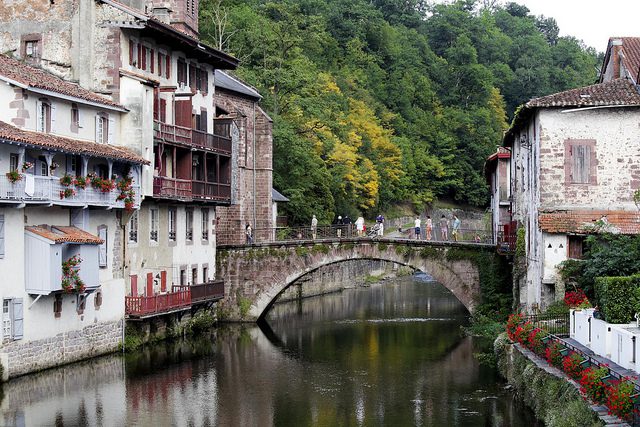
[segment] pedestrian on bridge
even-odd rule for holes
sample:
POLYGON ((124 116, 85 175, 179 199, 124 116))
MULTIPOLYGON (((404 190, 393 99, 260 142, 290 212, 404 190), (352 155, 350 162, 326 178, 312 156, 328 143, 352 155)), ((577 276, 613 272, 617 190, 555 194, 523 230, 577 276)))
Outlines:
POLYGON ((381 214, 379 214, 376 218, 376 222, 378 226, 377 234, 382 237, 384 233, 384 223, 385 219, 383 215, 381 214))
POLYGON ((428 214, 426 221, 426 239, 430 241, 432 237, 432 233, 433 225, 431 217, 428 214))
POLYGON ((460 229, 461 223, 460 219, 455 215, 453 215, 452 230, 452 234, 453 240, 457 242, 459 238, 460 229))
POLYGON ((341 238, 343 222, 342 216, 338 216, 336 223, 336 227, 337 231, 336 231, 338 239, 339 238, 341 238))
POLYGON ((313 239, 315 240, 317 235, 317 229, 318 221, 316 217, 316 215, 313 215, 311 222, 311 226, 312 238, 313 239))
POLYGON ((415 237, 415 239, 420 240, 421 238, 421 220, 419 216, 417 216, 414 223, 415 237))
POLYGON ((359 237, 363 237, 365 233, 365 221, 363 217, 361 216, 359 216, 356 221, 357 236, 359 237))
POLYGON ((448 221, 444 214, 443 213, 440 220, 441 238, 444 242, 448 240, 448 221))

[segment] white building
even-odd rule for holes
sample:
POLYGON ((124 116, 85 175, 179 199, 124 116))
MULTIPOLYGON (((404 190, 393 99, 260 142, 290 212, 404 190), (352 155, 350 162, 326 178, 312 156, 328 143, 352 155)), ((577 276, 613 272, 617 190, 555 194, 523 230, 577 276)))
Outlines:
POLYGON ((124 284, 120 246, 123 236, 122 220, 126 220, 125 204, 130 211, 139 207, 140 194, 139 179, 141 166, 147 162, 131 150, 122 147, 122 117, 128 113, 123 106, 23 62, 0 55, 0 206, 0 261, 3 334, 0 355, 5 378, 115 350, 123 333, 124 305, 124 284))
POLYGON ((519 304, 528 310, 544 309, 549 302, 564 297, 564 286, 558 276, 557 265, 568 258, 581 258, 585 235, 605 231, 632 234, 640 232, 640 216, 633 200, 633 193, 640 188, 640 94, 637 87, 628 79, 614 79, 603 83, 567 91, 531 100, 521 107, 504 139, 504 145, 511 149, 511 170, 512 218, 525 232, 525 250, 526 274, 519 279, 519 304))

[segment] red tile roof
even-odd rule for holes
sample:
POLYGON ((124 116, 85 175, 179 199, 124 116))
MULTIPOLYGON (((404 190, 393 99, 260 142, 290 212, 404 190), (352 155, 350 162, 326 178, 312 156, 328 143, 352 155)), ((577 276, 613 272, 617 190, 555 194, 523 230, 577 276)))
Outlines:
POLYGON ((0 121, 0 140, 6 140, 36 146, 45 149, 49 149, 58 150, 70 153, 115 159, 138 163, 149 164, 149 162, 139 155, 129 149, 106 144, 101 144, 93 142, 68 138, 45 133, 28 131, 15 127, 7 123, 0 121))
POLYGON ((50 226, 43 225, 41 226, 35 226, 25 227, 26 230, 52 241, 56 243, 69 243, 92 244, 102 244, 104 241, 97 236, 73 226, 50 226))
MULTIPOLYGON (((620 49, 623 65, 628 71, 632 78, 637 80, 640 69, 640 37, 610 37, 607 46, 607 50, 605 53, 604 62, 602 68, 602 72, 604 72, 606 66, 609 61, 614 60, 611 57, 612 53, 613 41, 621 40, 620 49)), ((601 82, 604 77, 601 73, 600 80, 601 82)))
POLYGON ((124 110, 125 108, 119 104, 112 101, 103 96, 87 90, 77 84, 66 81, 50 73, 21 61, 9 57, 5 55, 0 55, 0 75, 30 88, 43 89, 52 92, 108 106, 119 108, 124 110))
POLYGON ((580 107, 601 106, 624 105, 640 105, 640 94, 638 90, 631 81, 624 79, 616 79, 607 82, 565 91, 531 100, 524 105, 525 108, 552 107, 580 107))
POLYGON ((624 234, 640 234, 640 212, 635 211, 587 210, 567 210, 561 211, 539 212, 539 222, 541 230, 550 233, 563 233, 592 234, 606 232, 624 234))

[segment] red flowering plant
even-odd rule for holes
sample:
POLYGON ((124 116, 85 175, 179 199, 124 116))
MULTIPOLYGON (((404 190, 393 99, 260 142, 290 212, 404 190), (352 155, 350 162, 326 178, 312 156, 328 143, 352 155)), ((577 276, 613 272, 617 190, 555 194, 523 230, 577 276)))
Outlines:
POLYGON ((517 328, 522 322, 523 318, 522 314, 518 313, 514 313, 509 316, 506 326, 507 335, 511 341, 516 341, 515 333, 517 328))
POLYGON ((558 341, 553 341, 550 345, 546 347, 545 352, 545 357, 548 363, 553 366, 557 367, 561 367, 563 360, 562 355, 560 351, 564 348, 558 341))
POLYGON ((515 337, 517 342, 526 346, 529 335, 534 328, 533 324, 529 322, 525 322, 517 327, 515 333, 515 337))
POLYGON ((606 405, 609 409, 609 413, 623 419, 629 419, 634 411, 634 406, 631 397, 635 392, 635 385, 631 382, 629 378, 625 377, 619 380, 614 380, 605 386, 606 390, 606 405))
POLYGON ((542 339, 548 334, 539 328, 533 328, 529 334, 527 338, 526 346, 532 351, 539 355, 544 355, 545 346, 542 339))
POLYGON ((6 173, 6 175, 8 179, 11 183, 14 183, 21 180, 22 178, 21 174, 16 170, 11 170, 10 172, 6 173))
POLYGON ((583 290, 581 289, 576 289, 578 290, 565 292, 564 302, 568 307, 573 308, 583 308, 590 307, 590 303, 583 290))
POLYGON ((74 290, 79 293, 83 292, 85 289, 85 285, 79 276, 80 269, 78 267, 82 261, 79 255, 75 255, 67 260, 62 262, 62 273, 61 286, 65 293, 70 293, 74 290))
POLYGON ((66 187, 67 187, 71 186, 74 182, 74 179, 69 175, 65 173, 60 179, 60 184, 66 187))
POLYGON ((580 385, 580 390, 586 398, 588 398, 595 403, 600 404, 604 404, 606 400, 606 388, 602 378, 607 375, 609 370, 606 366, 596 368, 591 367, 584 370, 579 381, 580 385))
POLYGON ((565 373, 571 378, 575 380, 580 380, 583 372, 583 368, 581 364, 584 360, 582 356, 576 352, 572 352, 572 353, 566 356, 562 360, 562 368, 565 373))
POLYGON ((65 189, 60 191, 59 193, 60 199, 70 198, 71 197, 76 195, 76 191, 74 189, 70 188, 65 188, 65 189))
POLYGON ((74 184, 76 187, 81 189, 85 189, 87 184, 87 178, 82 176, 76 176, 74 180, 74 184))

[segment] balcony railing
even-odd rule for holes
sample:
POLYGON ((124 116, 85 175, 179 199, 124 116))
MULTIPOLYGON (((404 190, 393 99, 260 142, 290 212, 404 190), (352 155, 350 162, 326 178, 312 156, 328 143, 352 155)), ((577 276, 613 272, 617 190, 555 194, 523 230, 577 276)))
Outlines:
POLYGON ((201 284, 189 286, 173 286, 172 292, 149 296, 125 296, 125 312, 127 316, 134 317, 147 317, 190 308, 193 304, 221 300, 224 296, 224 281, 214 281, 201 284))
POLYGON ((196 198, 224 201, 229 201, 231 197, 231 184, 213 183, 202 181, 196 181, 194 180, 192 185, 193 197, 196 198))
MULTIPOLYGON (((117 189, 107 192, 103 192, 88 185, 85 189, 72 186, 68 187, 61 185, 59 177, 43 176, 31 176, 34 181, 33 186, 27 186, 27 177, 23 174, 21 180, 12 183, 5 174, 0 174, 0 202, 39 203, 50 203, 69 206, 103 206, 115 208, 125 208, 125 200, 116 200, 120 193, 117 189), (74 190, 75 194, 61 197, 61 193, 68 189, 74 190)), ((134 200, 134 207, 139 206, 140 196, 139 186, 132 186, 135 193, 134 200)))
POLYGON ((154 196, 161 197, 165 197, 181 199, 192 199, 192 181, 187 179, 181 179, 158 176, 154 176, 154 184, 153 186, 154 196))
MULTIPOLYGON (((154 121, 154 137, 166 142, 213 151, 223 154, 231 155, 231 138, 226 135, 216 135, 180 126, 167 124, 159 121, 154 121)), ((215 127, 213 128, 218 130, 221 126, 215 127)))

